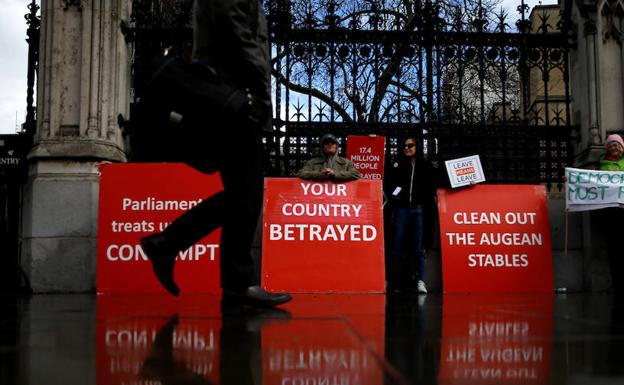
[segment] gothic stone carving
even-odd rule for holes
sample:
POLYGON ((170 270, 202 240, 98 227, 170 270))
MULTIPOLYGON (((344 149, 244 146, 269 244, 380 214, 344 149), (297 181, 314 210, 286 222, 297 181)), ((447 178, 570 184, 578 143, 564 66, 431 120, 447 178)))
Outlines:
POLYGON ((71 7, 75 5, 80 12, 81 10, 82 12, 83 8, 82 0, 63 0, 63 5, 64 3, 63 10, 67 10, 71 7))

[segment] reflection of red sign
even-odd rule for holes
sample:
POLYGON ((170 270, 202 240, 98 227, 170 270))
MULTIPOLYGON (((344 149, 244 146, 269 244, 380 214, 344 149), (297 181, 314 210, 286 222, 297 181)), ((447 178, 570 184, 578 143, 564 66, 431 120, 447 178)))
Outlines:
POLYGON ((261 383, 266 385, 327 384, 365 384, 375 385, 383 383, 383 371, 378 358, 384 356, 385 295, 297 295, 295 300, 282 306, 283 310, 250 311, 236 307, 222 313, 219 295, 190 295, 178 297, 148 294, 98 295, 95 331, 97 384, 168 384, 172 383, 215 384, 236 384, 261 383), (179 322, 175 324, 173 315, 177 315, 179 322))
POLYGON ((382 210, 382 186, 379 180, 372 181, 360 180, 346 183, 316 182, 298 179, 265 178, 262 275, 263 285, 267 290, 301 292, 383 292, 385 287, 384 268, 382 210))
MULTIPOLYGON (((166 164, 104 164, 101 171, 98 228, 98 252, 97 285, 98 292, 119 293, 155 293, 164 292, 152 273, 151 266, 139 244, 140 237, 163 229, 175 218, 208 197, 222 189, 219 174, 209 175, 202 174, 183 164, 166 164)), ((187 250, 179 254, 175 269, 175 276, 180 284, 183 293, 200 292, 218 292, 220 288, 219 261, 219 230, 214 232, 187 250)))
POLYGON ((351 160, 354 164, 355 168, 359 170, 363 179, 383 179, 385 148, 385 137, 381 136, 347 136, 347 159, 351 160))
POLYGON ((518 185, 476 185, 459 191, 438 190, 438 195, 440 214, 444 292, 454 292, 553 292, 553 277, 551 251, 550 231, 544 186, 518 185))
POLYGON ((97 384, 146 384, 167 383, 163 380, 175 374, 179 378, 205 378, 207 383, 218 384, 220 379, 219 364, 220 353, 219 342, 221 323, 219 308, 219 298, 215 296, 204 296, 200 298, 202 306, 197 307, 198 297, 190 296, 176 298, 153 295, 141 296, 99 295, 96 300, 97 308, 96 342, 97 384), (165 327, 173 314, 179 314, 179 323, 169 328, 165 327))
POLYGON ((268 323, 262 330, 263 384, 269 385, 276 384, 348 384, 377 385, 383 383, 383 373, 372 352, 383 358, 384 352, 385 297, 381 295, 369 295, 347 296, 334 295, 329 298, 320 296, 310 297, 300 296, 284 307, 292 312, 294 319, 286 323, 268 323), (343 317, 347 317, 350 323, 345 323, 343 317))
POLYGON ((476 296, 448 295, 444 297, 443 308, 443 322, 439 384, 483 383, 488 384, 550 384, 550 366, 552 346, 552 320, 553 296, 540 294, 507 296, 487 295, 476 296), (545 315, 540 317, 535 314, 545 315))

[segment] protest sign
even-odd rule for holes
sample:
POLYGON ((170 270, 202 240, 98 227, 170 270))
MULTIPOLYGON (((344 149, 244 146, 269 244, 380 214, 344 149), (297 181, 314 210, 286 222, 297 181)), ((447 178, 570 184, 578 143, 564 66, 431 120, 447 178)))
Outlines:
POLYGON ((624 172, 614 171, 604 171, 570 168, 565 168, 566 180, 566 209, 569 211, 585 211, 599 209, 609 207, 624 207, 624 172))
POLYGON ((265 178, 263 229, 263 250, 262 283, 265 288, 272 291, 309 292, 383 292, 385 288, 383 236, 382 191, 381 180, 359 180, 345 183, 317 182, 291 178, 265 178))
MULTIPOLYGON (((165 292, 154 276, 151 265, 139 243, 141 237, 162 230, 181 214, 222 189, 219 174, 205 175, 183 164, 155 163, 129 163, 125 164, 105 164, 101 168, 98 223, 97 272, 97 290, 101 293, 158 293, 165 292)), ((220 228, 178 255, 175 270, 175 279, 182 284, 182 292, 187 293, 199 292, 210 293, 220 292, 219 255, 220 228)))
POLYGON ((356 136, 352 135, 347 137, 347 158, 353 162, 355 167, 362 175, 362 179, 383 179, 385 152, 385 137, 381 136, 356 136))
POLYGON ((445 161, 446 168, 452 188, 483 182, 485 181, 485 178, 481 164, 480 159, 478 155, 471 156, 445 161))
POLYGON ((540 292, 549 293, 553 291, 553 279, 550 232, 545 187, 540 185, 478 185, 457 191, 438 190, 442 254, 443 284, 445 293, 460 292, 540 292))

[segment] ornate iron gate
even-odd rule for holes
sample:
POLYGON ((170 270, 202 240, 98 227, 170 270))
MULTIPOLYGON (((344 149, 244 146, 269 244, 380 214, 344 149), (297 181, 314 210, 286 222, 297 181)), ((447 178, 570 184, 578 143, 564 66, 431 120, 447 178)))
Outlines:
POLYGON ((0 135, 0 244, 2 248, 2 254, 0 258, 0 292, 14 292, 18 290, 20 285, 19 248, 19 239, 21 218, 22 186, 26 180, 26 156, 30 143, 25 135, 0 135))
MULTIPOLYGON (((572 130, 570 108, 568 50, 569 44, 569 3, 561 13, 556 6, 543 6, 528 15, 528 7, 521 2, 515 28, 509 26, 514 20, 505 10, 496 11, 496 0, 449 1, 405 0, 269 0, 265 2, 271 33, 275 115, 273 135, 266 137, 271 175, 292 175, 317 148, 319 137, 327 131, 336 134, 345 145, 346 134, 378 134, 388 137, 387 154, 392 162, 399 154, 400 137, 409 134, 421 138, 429 158, 437 161, 475 154, 480 154, 488 181, 502 183, 544 183, 551 187, 560 186, 564 166, 570 163, 572 130)), ((132 35, 135 46, 135 79, 139 79, 141 58, 157 49, 172 47, 181 54, 188 53, 191 38, 189 21, 191 0, 134 0, 132 35)))
POLYGON ((22 194, 22 187, 27 181, 27 166, 26 157, 32 144, 32 140, 36 127, 36 108, 34 104, 34 96, 35 82, 38 65, 38 53, 40 24, 39 7, 34 0, 27 5, 28 12, 25 16, 27 26, 28 60, 27 75, 26 112, 26 119, 22 126, 21 133, 6 135, 0 135, 0 245, 2 249, 0 260, 0 292, 30 291, 30 286, 20 267, 20 237, 22 194))

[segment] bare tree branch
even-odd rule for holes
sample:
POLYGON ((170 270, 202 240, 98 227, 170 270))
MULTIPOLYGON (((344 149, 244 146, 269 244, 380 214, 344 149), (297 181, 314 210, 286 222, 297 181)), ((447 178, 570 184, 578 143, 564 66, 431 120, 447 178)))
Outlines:
POLYGON ((396 86, 398 88, 407 93, 418 100, 420 104, 426 105, 426 101, 424 100, 422 95, 420 91, 413 89, 409 87, 404 83, 399 82, 395 81, 390 81, 390 85, 396 86))
POLYGON ((342 106, 321 91, 311 87, 307 87, 291 82, 287 79, 280 73, 273 69, 272 74, 277 80, 281 84, 285 86, 290 90, 312 96, 324 102, 335 110, 345 121, 352 122, 352 119, 342 106))
MULTIPOLYGON (((369 121, 373 122, 377 121, 382 98, 385 94, 388 86, 393 76, 396 74, 401 62, 403 51, 407 43, 403 43, 398 46, 386 68, 384 70, 379 79, 378 86, 373 97, 369 114, 369 121)), ((417 17, 413 16, 406 25, 405 30, 410 31, 414 29, 417 21, 417 17)))

